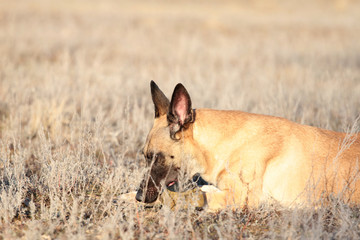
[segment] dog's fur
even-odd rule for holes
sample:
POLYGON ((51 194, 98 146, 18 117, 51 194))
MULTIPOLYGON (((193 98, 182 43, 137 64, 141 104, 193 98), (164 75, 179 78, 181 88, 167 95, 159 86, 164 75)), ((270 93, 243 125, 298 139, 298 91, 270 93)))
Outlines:
POLYGON ((185 169, 190 175, 198 173, 207 181, 221 190, 212 194, 207 194, 209 208, 213 210, 224 208, 228 205, 241 207, 245 205, 256 206, 262 201, 272 198, 283 204, 304 203, 332 195, 354 203, 360 202, 359 174, 360 144, 359 135, 341 133, 295 123, 282 118, 248 113, 237 111, 223 111, 207 109, 192 109, 190 96, 181 83, 176 86, 170 102, 152 80, 151 85, 152 98, 155 106, 155 118, 153 127, 149 134, 143 151, 151 169, 148 175, 142 183, 136 197, 139 201, 150 202, 155 201, 163 182, 167 185, 176 180, 180 169, 185 169))

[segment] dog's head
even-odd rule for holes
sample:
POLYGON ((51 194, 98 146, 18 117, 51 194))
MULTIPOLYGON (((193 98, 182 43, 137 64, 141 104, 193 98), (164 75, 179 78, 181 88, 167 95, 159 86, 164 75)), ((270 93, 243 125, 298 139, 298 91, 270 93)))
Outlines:
POLYGON ((195 112, 191 107, 191 100, 189 94, 182 84, 178 84, 175 88, 170 102, 168 99, 153 81, 151 81, 151 92, 152 98, 155 108, 155 115, 154 124, 148 135, 143 151, 149 170, 142 182, 136 195, 136 199, 141 202, 150 203, 154 202, 157 198, 163 186, 170 187, 177 182, 181 165, 185 158, 189 158, 186 153, 186 140, 192 137, 191 126, 195 119, 195 112))

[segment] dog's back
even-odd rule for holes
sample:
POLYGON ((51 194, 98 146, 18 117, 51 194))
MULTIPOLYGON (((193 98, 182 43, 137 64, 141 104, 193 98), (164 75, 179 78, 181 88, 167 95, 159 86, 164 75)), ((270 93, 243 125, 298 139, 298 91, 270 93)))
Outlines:
POLYGON ((339 194, 346 200, 360 202, 360 194, 358 189, 359 177, 360 140, 358 135, 341 133, 295 123, 282 118, 248 113, 237 111, 221 111, 205 109, 198 109, 197 114, 197 121, 194 125, 194 137, 204 149, 208 149, 215 158, 209 158, 210 171, 204 173, 205 178, 209 178, 211 182, 216 182, 220 185, 227 185, 225 176, 238 175, 236 178, 228 177, 229 182, 238 178, 241 184, 247 184, 250 188, 247 194, 255 198, 254 202, 270 197, 284 203, 302 202, 307 199, 312 200, 330 193, 339 194))

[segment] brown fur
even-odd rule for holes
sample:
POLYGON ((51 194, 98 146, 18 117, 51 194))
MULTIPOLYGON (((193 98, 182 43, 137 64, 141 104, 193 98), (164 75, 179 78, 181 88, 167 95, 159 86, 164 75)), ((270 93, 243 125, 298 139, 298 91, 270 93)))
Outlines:
MULTIPOLYGON (((182 102, 181 96, 178 105, 182 106, 177 108, 176 102, 171 101, 169 110, 179 117, 176 135, 178 140, 170 138, 171 124, 177 124, 173 121, 169 122, 169 116, 163 114, 155 118, 154 125, 150 132, 145 145, 144 152, 157 152, 165 155, 165 165, 184 169, 190 174, 199 173, 207 181, 214 185, 222 191, 207 194, 209 208, 215 210, 231 205, 241 207, 245 205, 256 206, 262 201, 266 201, 270 198, 287 205, 294 203, 312 203, 320 197, 332 194, 340 197, 344 200, 356 203, 360 202, 359 175, 360 142, 359 135, 355 134, 350 135, 295 123, 282 118, 248 113, 237 111, 223 111, 207 109, 199 109, 194 112, 185 109, 186 114, 181 112, 186 104, 182 102), (181 119, 186 119, 186 115, 194 114, 194 122, 182 124, 181 119)), ((186 91, 181 84, 179 93, 175 90, 173 96, 186 91)), ((188 106, 191 110, 191 101, 188 95, 188 106)))

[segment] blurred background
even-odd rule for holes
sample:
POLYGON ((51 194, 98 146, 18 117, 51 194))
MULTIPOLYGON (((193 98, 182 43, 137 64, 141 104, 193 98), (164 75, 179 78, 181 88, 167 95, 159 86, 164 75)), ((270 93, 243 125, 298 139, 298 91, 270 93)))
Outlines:
MULTIPOLYGON (((135 99, 148 94, 149 81, 154 80, 170 95, 174 84, 183 82, 194 98, 195 107, 233 108, 284 116, 295 120, 324 126, 330 124, 316 120, 303 120, 308 118, 319 117, 316 108, 331 110, 336 105, 336 111, 348 111, 345 105, 359 104, 354 96, 359 96, 360 42, 360 1, 343 0, 315 1, 285 1, 279 0, 257 1, 137 1, 117 1, 113 0, 97 1, 47 1, 43 0, 27 1, 4 1, 0 2, 0 68, 1 85, 0 100, 11 99, 10 104, 30 98, 55 98, 59 95, 68 98, 72 95, 85 94, 84 90, 95 100, 114 102, 114 97, 135 99), (308 113, 300 108, 311 108, 308 113)), ((344 113, 349 115, 352 121, 354 113, 344 113)))

